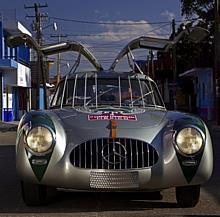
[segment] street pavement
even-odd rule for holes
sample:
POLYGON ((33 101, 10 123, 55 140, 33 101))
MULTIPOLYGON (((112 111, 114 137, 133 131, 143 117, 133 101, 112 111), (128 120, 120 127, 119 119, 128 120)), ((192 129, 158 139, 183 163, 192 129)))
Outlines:
POLYGON ((18 124, 18 122, 1 122, 0 120, 0 145, 15 145, 16 132, 18 124))
POLYGON ((59 216, 100 217, 126 217, 155 216, 182 216, 186 217, 195 216, 220 216, 220 163, 220 149, 219 145, 220 139, 220 127, 210 124, 209 126, 212 137, 214 149, 214 171, 210 180, 202 186, 200 201, 196 207, 183 209, 178 207, 175 200, 175 193, 174 189, 170 189, 163 191, 163 200, 153 200, 145 193, 81 193, 83 192, 66 193, 60 192, 55 196, 53 202, 46 206, 34 207, 26 207, 21 198, 20 183, 16 174, 15 155, 15 143, 16 135, 15 128, 10 128, 9 131, 4 130, 0 132, 0 172, 1 176, 0 187, 0 216, 28 216, 32 217, 39 216, 59 216))
POLYGON ((8 122, 4 122, 0 121, 0 132, 4 132, 15 131, 17 130, 17 127, 19 122, 17 121, 8 122))

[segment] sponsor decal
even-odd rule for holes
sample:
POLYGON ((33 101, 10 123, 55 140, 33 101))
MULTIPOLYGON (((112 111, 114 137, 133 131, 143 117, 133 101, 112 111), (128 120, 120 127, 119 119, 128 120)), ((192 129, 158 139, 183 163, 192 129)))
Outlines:
POLYGON ((137 121, 137 116, 135 115, 128 114, 116 113, 108 112, 110 113, 94 114, 88 115, 88 120, 90 121, 107 120, 122 120, 133 121, 137 121))

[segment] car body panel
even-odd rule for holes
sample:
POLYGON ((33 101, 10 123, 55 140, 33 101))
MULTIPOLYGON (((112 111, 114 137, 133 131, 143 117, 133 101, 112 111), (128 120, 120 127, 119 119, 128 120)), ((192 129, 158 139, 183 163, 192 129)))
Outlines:
MULTIPOLYGON (((91 188, 91 172, 103 173, 106 175, 113 173, 117 174, 119 178, 128 173, 135 172, 137 176, 136 185, 126 188, 121 187, 106 189, 115 191, 120 190, 140 190, 153 191, 178 186, 192 185, 201 184, 208 180, 212 173, 213 163, 213 156, 210 136, 207 128, 201 120, 191 115, 178 112, 171 112, 164 110, 144 109, 131 113, 137 116, 137 121, 117 120, 117 137, 122 138, 130 138, 144 141, 154 147, 158 153, 159 157, 158 162, 153 166, 148 168, 123 170, 87 169, 74 167, 70 161, 70 154, 73 149, 82 142, 98 138, 110 137, 110 130, 108 127, 110 120, 100 120, 92 121, 88 120, 89 112, 82 112, 72 108, 61 109, 57 109, 44 112, 53 123, 55 127, 56 135, 56 142, 44 174, 41 179, 38 179, 28 159, 29 152, 24 147, 24 135, 21 133, 17 141, 17 157, 16 161, 18 174, 21 179, 27 182, 37 183, 54 186, 60 188, 65 188, 79 190, 89 190, 91 191, 100 189, 91 188), (177 152, 173 143, 173 137, 175 130, 175 123, 181 119, 192 119, 200 122, 200 126, 204 126, 206 136, 204 149, 198 167, 189 181, 181 168, 181 163, 177 156, 177 152)), ((27 122, 26 121, 19 126, 20 131, 27 122)), ((119 109, 118 113, 124 113, 119 109)))

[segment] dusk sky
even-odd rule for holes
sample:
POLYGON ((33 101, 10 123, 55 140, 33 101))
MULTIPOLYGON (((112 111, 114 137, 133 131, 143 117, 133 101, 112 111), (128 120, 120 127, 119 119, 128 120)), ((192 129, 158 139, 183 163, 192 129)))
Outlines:
MULTIPOLYGON (((108 67, 121 49, 130 41, 135 38, 141 36, 152 36, 165 38, 168 37, 171 32, 171 22, 172 18, 175 18, 177 22, 177 26, 183 18, 181 16, 181 9, 180 0, 116 0, 109 1, 105 0, 53 0, 41 1, 23 0, 3 0, 1 3, 1 10, 5 19, 15 16, 20 21, 30 30, 31 30, 30 26, 32 22, 32 18, 26 19, 25 15, 34 15, 34 9, 24 9, 24 5, 31 6, 35 3, 48 4, 48 8, 42 8, 41 11, 47 13, 49 19, 43 22, 44 27, 56 22, 59 30, 55 32, 51 26, 43 30, 44 44, 49 43, 56 42, 57 38, 50 37, 51 34, 64 34, 68 36, 67 38, 63 38, 63 40, 74 40, 79 41, 87 46, 91 50, 104 66, 108 67)), ((63 71, 67 70, 66 63, 75 58, 72 54, 66 54, 62 56, 63 71)), ((141 54, 137 54, 142 58, 146 58, 141 54)))

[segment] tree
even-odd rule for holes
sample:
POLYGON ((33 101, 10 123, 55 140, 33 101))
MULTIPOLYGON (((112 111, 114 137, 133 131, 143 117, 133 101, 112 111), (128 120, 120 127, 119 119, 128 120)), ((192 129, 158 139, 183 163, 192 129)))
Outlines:
POLYGON ((181 2, 181 9, 182 15, 184 15, 188 18, 194 17, 195 16, 201 18, 206 22, 213 21, 214 19, 214 0, 180 0, 181 2))
MULTIPOLYGON (((215 0, 180 0, 181 4, 181 9, 182 15, 188 18, 199 18, 199 19, 187 24, 191 27, 199 26, 204 28, 209 31, 209 36, 205 40, 198 44, 194 44, 186 41, 181 44, 178 44, 177 53, 179 58, 177 60, 179 65, 179 70, 185 70, 194 67, 212 67, 214 62, 212 61, 214 60, 213 53, 214 49, 213 44, 214 44, 213 40, 214 30, 214 10, 215 0)), ((180 25, 179 31, 183 31, 180 25)), ((184 25, 186 24, 181 24, 184 25)))

